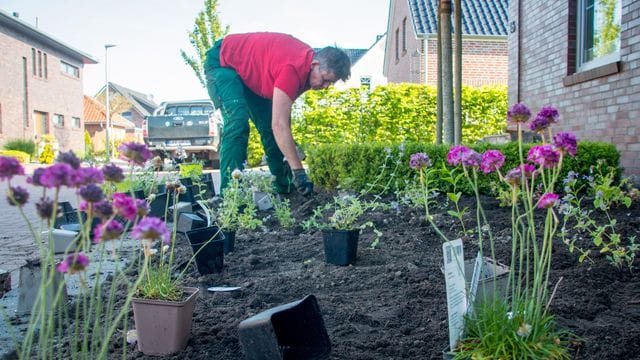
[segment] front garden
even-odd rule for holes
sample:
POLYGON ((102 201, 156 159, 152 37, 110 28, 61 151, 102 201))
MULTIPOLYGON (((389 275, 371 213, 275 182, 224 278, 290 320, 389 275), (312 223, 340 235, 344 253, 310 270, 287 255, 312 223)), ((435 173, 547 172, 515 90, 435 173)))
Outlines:
MULTIPOLYGON (((183 173, 161 178, 154 171, 130 173, 111 165, 86 169, 72 153, 61 153, 53 166, 35 171, 29 182, 47 189, 47 197, 32 196, 47 227, 57 219, 56 188, 77 187, 79 192, 78 219, 100 218, 100 223, 85 222, 78 228, 80 236, 59 254, 54 254, 51 236, 35 236, 40 252, 44 282, 32 309, 29 330, 16 339, 20 358, 148 358, 157 351, 148 344, 166 345, 170 336, 142 330, 139 310, 131 308, 136 299, 184 301, 187 293, 197 291, 191 326, 182 331, 185 341, 161 356, 178 359, 237 359, 251 353, 290 353, 316 345, 326 329, 331 349, 312 349, 333 359, 440 359, 451 341, 442 244, 460 238, 466 259, 475 259, 478 252, 510 267, 507 289, 491 291, 500 302, 474 307, 465 319, 467 326, 454 350, 491 358, 630 359, 639 357, 640 301, 636 237, 640 219, 637 190, 621 179, 614 146, 609 144, 578 142, 569 134, 547 132, 557 118, 555 109, 547 108, 530 121, 534 131, 540 131, 545 144, 462 147, 431 146, 417 143, 325 146, 310 148, 310 174, 320 189, 312 196, 270 194, 271 208, 252 192, 268 193, 268 182, 254 171, 236 172, 224 198, 210 201, 211 191, 197 166, 183 168, 183 173), (313 294, 323 321, 319 324, 308 319, 314 314, 298 314, 288 328, 278 317, 248 325, 277 327, 277 336, 257 335, 248 338, 241 322, 270 309, 302 299, 313 294), (340 266, 329 260, 322 239, 327 229, 354 230, 359 236, 355 256, 340 266), (87 275, 86 267, 122 257, 128 262, 104 281, 87 275), (236 233, 232 249, 213 229, 210 241, 195 246, 192 232, 211 225, 236 233), (83 292, 67 301, 63 283, 51 285, 60 272, 68 279, 80 279, 83 292), (194 253, 215 243, 219 251, 203 262, 194 253), (140 241, 134 252, 118 252, 122 239, 140 241), (237 288, 231 291, 209 291, 210 287, 237 288), (182 292, 183 285, 196 289, 182 292)), ((131 143, 119 147, 132 169, 147 165, 150 155, 144 146, 131 143)), ((8 181, 24 173, 17 161, 1 157, 0 177, 8 181)), ((9 201, 19 209, 30 198, 24 189, 10 186, 9 201)), ((529 119, 522 107, 511 109, 510 118, 522 125, 529 119)))

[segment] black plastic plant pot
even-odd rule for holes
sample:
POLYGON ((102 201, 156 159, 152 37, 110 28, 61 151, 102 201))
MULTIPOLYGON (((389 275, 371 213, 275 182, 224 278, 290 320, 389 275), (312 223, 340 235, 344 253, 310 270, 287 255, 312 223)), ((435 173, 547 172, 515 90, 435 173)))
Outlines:
POLYGON ((289 359, 328 359, 331 352, 331 346, 321 313, 315 297, 309 294, 304 299, 275 307, 246 319, 239 324, 238 333, 240 343, 246 359, 276 360, 289 359))
POLYGON ((342 230, 326 229, 322 231, 326 262, 331 264, 340 265, 349 265, 355 262, 357 255, 357 248, 360 230, 342 230))
POLYGON ((201 228, 185 232, 191 245, 195 258, 196 265, 199 273, 203 275, 222 272, 224 264, 224 236, 217 226, 210 226, 212 227, 201 228))
POLYGON ((236 231, 223 231, 224 239, 224 253, 225 255, 229 253, 234 251, 235 245, 235 239, 236 231))

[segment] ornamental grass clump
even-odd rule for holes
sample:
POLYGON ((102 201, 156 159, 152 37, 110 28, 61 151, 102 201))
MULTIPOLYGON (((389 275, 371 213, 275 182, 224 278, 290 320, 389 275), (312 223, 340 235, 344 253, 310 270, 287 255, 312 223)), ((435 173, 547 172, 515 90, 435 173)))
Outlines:
POLYGON ((41 281, 29 318, 27 330, 16 344, 19 358, 62 358, 81 359, 106 358, 109 344, 117 331, 126 331, 127 325, 128 304, 135 291, 134 283, 126 275, 119 257, 118 246, 113 246, 108 257, 106 244, 121 239, 126 227, 114 219, 117 213, 134 220, 140 207, 131 201, 131 208, 125 213, 118 203, 117 196, 108 198, 102 188, 110 187, 106 183, 122 180, 114 174, 115 165, 109 165, 102 168, 84 167, 73 152, 59 153, 55 163, 47 167, 35 169, 32 175, 27 178, 28 184, 42 189, 36 200, 36 210, 41 219, 39 223, 30 221, 25 215, 24 206, 30 198, 28 191, 23 188, 12 186, 11 182, 14 177, 24 175, 24 169, 11 158, 0 157, 0 179, 8 182, 8 201, 18 208, 30 231, 38 249, 41 281), (78 219, 83 219, 80 223, 80 234, 68 248, 60 261, 54 254, 53 220, 57 217, 60 192, 64 188, 74 189, 78 198, 78 219), (80 292, 74 300, 71 311, 67 311, 65 281, 57 282, 58 274, 66 274, 66 281, 71 281, 74 276, 80 285, 80 292), (102 276, 87 277, 89 267, 97 274, 102 274, 105 258, 111 259, 115 268, 107 289, 103 289, 102 276), (116 306, 115 298, 116 290, 126 291, 124 305, 116 306), (99 217, 100 221, 91 232, 94 217, 99 217), (50 284, 58 284, 53 290, 50 284))
MULTIPOLYGON (((577 140, 572 133, 552 133, 551 126, 560 120, 559 112, 552 106, 544 106, 529 124, 529 129, 539 134, 543 140, 543 144, 531 147, 525 157, 522 144, 522 130, 532 114, 525 104, 516 104, 507 112, 508 119, 516 124, 519 150, 519 165, 503 174, 501 168, 505 162, 505 156, 497 150, 487 150, 482 155, 464 146, 453 146, 446 157, 450 166, 461 166, 465 177, 474 191, 476 200, 476 233, 480 253, 484 252, 486 239, 495 263, 495 244, 491 231, 491 227, 484 213, 478 189, 478 175, 497 172, 501 180, 509 186, 512 206, 512 243, 510 265, 509 286, 505 296, 501 296, 494 287, 494 301, 483 304, 466 318, 465 334, 455 350, 457 358, 501 358, 568 359, 567 340, 570 335, 557 330, 553 316, 547 311, 553 295, 550 291, 549 277, 552 258, 552 241, 558 228, 557 208, 561 197, 554 192, 565 156, 576 156, 577 140)), ((431 168, 426 154, 418 153, 411 156, 410 167, 418 171, 423 192, 426 218, 444 241, 449 240, 434 222, 429 210, 433 196, 438 191, 432 188, 436 171, 431 168)))

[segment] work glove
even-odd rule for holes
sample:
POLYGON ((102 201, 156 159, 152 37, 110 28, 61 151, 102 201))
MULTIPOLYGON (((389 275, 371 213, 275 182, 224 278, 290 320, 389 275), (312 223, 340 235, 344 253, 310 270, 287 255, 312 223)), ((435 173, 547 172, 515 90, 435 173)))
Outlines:
POLYGON ((292 170, 293 176, 293 183, 297 191, 301 194, 305 196, 312 194, 314 185, 312 181, 310 181, 304 169, 296 169, 292 170))

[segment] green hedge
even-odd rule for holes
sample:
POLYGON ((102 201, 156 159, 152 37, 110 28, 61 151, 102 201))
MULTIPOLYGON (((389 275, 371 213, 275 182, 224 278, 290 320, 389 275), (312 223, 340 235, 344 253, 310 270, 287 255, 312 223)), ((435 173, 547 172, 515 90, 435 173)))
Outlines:
POLYGON ((34 156, 36 152, 36 145, 33 140, 15 139, 11 139, 6 142, 3 147, 4 150, 14 150, 23 152, 31 156, 34 156))
MULTIPOLYGON (((305 150, 319 144, 338 143, 353 144, 367 142, 376 142, 389 144, 398 143, 402 141, 428 143, 435 143, 436 105, 436 87, 418 84, 389 84, 377 87, 370 92, 365 87, 339 90, 332 87, 321 91, 308 91, 295 103, 292 113, 292 131, 295 139, 305 150)), ((463 143, 472 143, 488 135, 502 133, 506 125, 507 93, 505 86, 481 87, 477 88, 464 86, 462 92, 463 143)), ((251 122, 251 131, 248 153, 248 164, 252 166, 260 164, 263 154, 258 134, 251 122)))
MULTIPOLYGON (((382 190, 388 193, 403 190, 408 182, 412 180, 416 174, 408 165, 411 154, 418 152, 426 152, 436 167, 446 163, 446 157, 450 146, 416 143, 389 145, 377 143, 366 143, 364 144, 330 144, 318 145, 308 149, 307 161, 310 176, 317 185, 330 189, 339 187, 345 189, 359 191, 372 188, 376 193, 382 190)), ((608 143, 583 141, 579 142, 577 157, 566 159, 563 168, 563 178, 569 170, 586 175, 591 166, 601 159, 605 160, 609 166, 616 168, 618 177, 623 173, 619 163, 620 156, 614 145, 608 143)), ((490 149, 500 150, 506 157, 504 172, 519 165, 518 147, 516 142, 501 145, 482 143, 469 146, 480 153, 490 149)), ((498 181, 497 173, 487 176, 479 176, 480 188, 483 193, 491 193, 491 181, 498 181)), ((448 189, 449 184, 440 180, 436 186, 442 190, 448 189)), ((461 182, 459 190, 466 192, 471 192, 466 182, 461 182)), ((525 160, 528 149, 535 144, 523 144, 525 160)))

